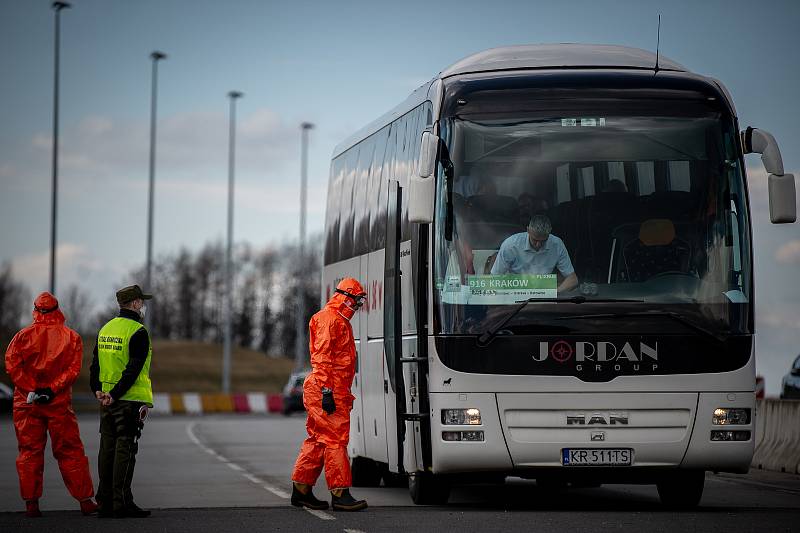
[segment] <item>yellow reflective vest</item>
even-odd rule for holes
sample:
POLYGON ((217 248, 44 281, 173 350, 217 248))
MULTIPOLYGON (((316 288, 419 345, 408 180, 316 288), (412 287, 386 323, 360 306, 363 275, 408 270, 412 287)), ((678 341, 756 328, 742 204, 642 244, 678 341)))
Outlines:
MULTIPOLYGON (((129 341, 134 334, 141 329, 146 329, 144 325, 135 320, 123 317, 116 317, 103 326, 98 335, 98 350, 99 374, 103 392, 110 392, 118 382, 129 361, 129 341)), ((152 385, 149 374, 152 352, 152 346, 150 343, 146 360, 139 375, 128 391, 119 399, 123 400, 144 402, 151 406, 153 401, 152 385)))

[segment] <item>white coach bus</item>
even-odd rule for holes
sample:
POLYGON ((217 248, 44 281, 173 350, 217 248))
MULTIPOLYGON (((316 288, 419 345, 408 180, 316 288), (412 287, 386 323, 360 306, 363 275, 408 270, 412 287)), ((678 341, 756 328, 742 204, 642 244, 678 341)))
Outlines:
POLYGON ((406 480, 415 503, 445 503, 452 484, 520 476, 545 484, 654 483, 664 505, 695 506, 702 496, 705 471, 747 472, 754 448, 754 321, 753 254, 744 153, 760 153, 767 171, 772 223, 795 221, 795 178, 785 172, 775 138, 761 129, 740 130, 732 99, 720 81, 690 72, 673 61, 642 50, 615 46, 539 45, 492 49, 460 60, 414 92, 406 101, 338 146, 333 155, 327 205, 322 297, 325 301, 342 276, 358 277, 368 291, 368 305, 352 322, 359 356, 349 448, 356 485, 369 486, 406 480), (535 214, 548 220, 552 230, 537 253, 524 232, 535 214), (534 254, 562 254, 552 272, 534 254), (499 248, 512 234, 501 265, 496 267, 499 248), (578 281, 559 286, 572 267, 578 281))

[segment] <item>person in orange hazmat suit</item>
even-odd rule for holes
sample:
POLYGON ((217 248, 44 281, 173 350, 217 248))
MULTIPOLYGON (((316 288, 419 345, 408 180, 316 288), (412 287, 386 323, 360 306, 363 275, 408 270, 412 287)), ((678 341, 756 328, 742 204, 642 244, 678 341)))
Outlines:
POLYGON ((65 319, 56 299, 51 293, 43 292, 35 299, 32 324, 18 332, 8 346, 5 357, 6 370, 14 385, 13 420, 18 442, 19 455, 16 460, 21 495, 26 503, 26 514, 30 517, 41 516, 38 501, 42 494, 44 455, 48 431, 51 439, 53 455, 57 460, 64 482, 71 495, 79 501, 82 513, 89 516, 98 508, 93 500, 94 490, 88 462, 80 436, 76 416, 72 408, 72 386, 79 374, 82 361, 82 339, 76 332, 64 325, 65 319))
POLYGON ((334 510, 357 511, 367 507, 366 501, 354 499, 349 491, 352 481, 347 448, 350 426, 350 414, 354 398, 350 391, 355 373, 356 353, 353 333, 350 321, 363 304, 367 294, 358 281, 352 278, 345 278, 337 286, 335 292, 323 309, 311 317, 309 325, 309 344, 312 370, 305 380, 303 402, 307 411, 307 426, 308 437, 303 443, 292 474, 293 488, 291 502, 294 506, 320 510, 328 509, 327 501, 318 500, 311 490, 324 466, 327 485, 331 492, 331 506, 334 510))

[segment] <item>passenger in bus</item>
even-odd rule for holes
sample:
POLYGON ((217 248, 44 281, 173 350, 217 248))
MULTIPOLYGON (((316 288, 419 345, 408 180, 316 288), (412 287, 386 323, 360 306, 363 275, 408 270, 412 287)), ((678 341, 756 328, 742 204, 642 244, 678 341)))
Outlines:
POLYGON ((551 234, 552 225, 547 215, 539 214, 531 218, 526 231, 512 235, 503 241, 491 270, 491 275, 510 274, 552 274, 556 268, 564 279, 558 287, 559 292, 571 290, 578 285, 578 279, 566 248, 562 240, 558 237, 551 234))
POLYGON ((365 301, 366 294, 359 282, 352 278, 345 278, 337 286, 333 295, 322 310, 312 317, 309 324, 309 344, 312 370, 304 382, 303 402, 308 414, 306 425, 308 436, 303 443, 292 473, 293 488, 291 505, 317 510, 328 509, 328 503, 314 497, 312 489, 324 466, 326 481, 332 497, 331 504, 334 510, 357 511, 367 507, 367 501, 354 499, 349 490, 353 480, 347 450, 350 428, 350 413, 355 397, 350 393, 355 373, 356 353, 354 338, 350 321, 365 301))

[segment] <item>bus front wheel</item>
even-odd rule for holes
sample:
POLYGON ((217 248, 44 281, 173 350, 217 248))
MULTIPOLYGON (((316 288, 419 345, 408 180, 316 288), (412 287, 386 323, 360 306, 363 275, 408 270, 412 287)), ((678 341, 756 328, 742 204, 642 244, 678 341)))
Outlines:
POLYGON ((408 480, 409 492, 414 503, 418 505, 443 505, 447 503, 450 492, 450 486, 444 478, 427 472, 417 472, 409 475, 408 480))
POLYGON ((669 474, 660 480, 657 484, 657 488, 661 502, 665 506, 670 508, 683 509, 696 507, 699 503, 703 493, 705 477, 705 472, 700 470, 683 471, 679 470, 669 474))

